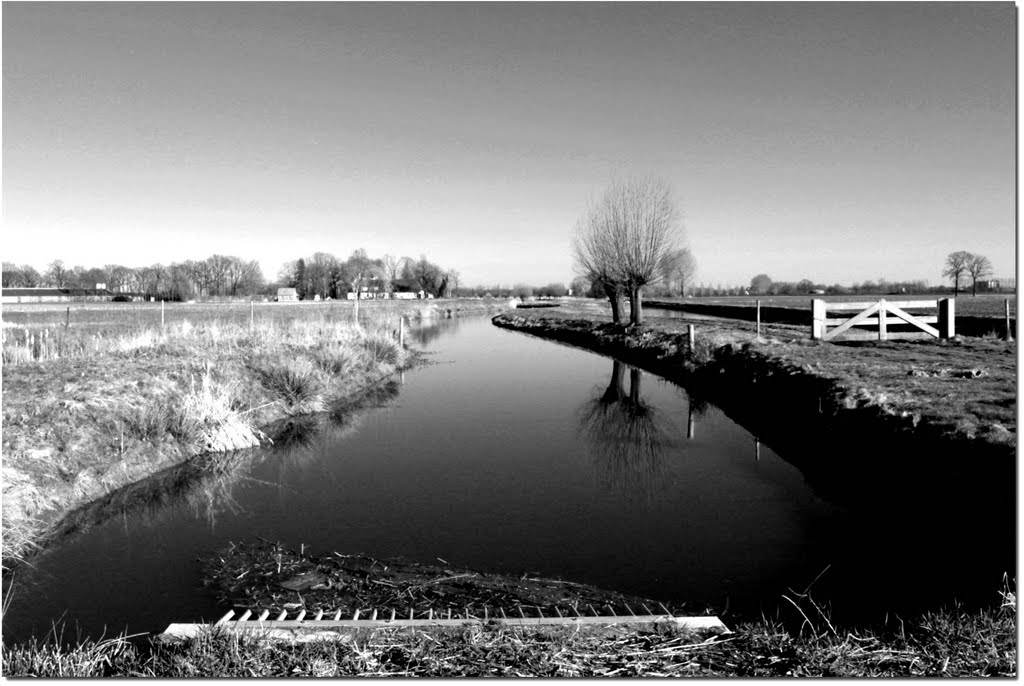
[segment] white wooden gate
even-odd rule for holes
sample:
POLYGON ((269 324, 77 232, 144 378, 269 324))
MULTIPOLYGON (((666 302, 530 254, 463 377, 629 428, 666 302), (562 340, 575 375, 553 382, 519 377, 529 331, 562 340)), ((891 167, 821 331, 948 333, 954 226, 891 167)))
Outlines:
POLYGON ((816 298, 812 303, 812 338, 829 341, 834 340, 894 340, 927 338, 931 337, 947 339, 955 336, 955 312, 953 299, 905 301, 887 301, 883 299, 876 302, 829 302, 816 298), (903 309, 938 309, 938 315, 911 315, 903 309), (859 310, 853 317, 828 318, 828 311, 846 311, 859 310), (889 331, 889 325, 909 325, 918 330, 912 331, 889 331), (853 327, 878 327, 869 331, 853 327), (930 325, 937 324, 937 328, 930 325))

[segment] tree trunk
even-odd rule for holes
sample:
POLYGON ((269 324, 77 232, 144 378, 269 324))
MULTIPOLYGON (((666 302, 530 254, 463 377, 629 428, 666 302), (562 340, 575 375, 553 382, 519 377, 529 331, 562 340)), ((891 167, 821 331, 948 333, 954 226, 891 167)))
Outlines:
POLYGON ((954 297, 957 297, 958 293, 958 291, 959 275, 955 276, 954 293, 954 297))
POLYGON ((638 410, 641 406, 642 401, 641 396, 641 389, 642 371, 636 368, 630 368, 630 401, 633 409, 638 410))
POLYGON ((630 323, 637 326, 642 325, 642 287, 637 287, 630 290, 630 304, 631 308, 630 319, 630 323))
POLYGON ((359 311, 360 299, 361 283, 356 283, 352 285, 355 289, 354 314, 354 322, 357 327, 359 326, 359 311))
POLYGON ((613 323, 617 324, 621 323, 621 294, 618 288, 612 285, 606 285, 603 286, 605 293, 609 300, 611 305, 613 323))
POLYGON ((603 403, 608 404, 616 403, 624 397, 624 379, 625 365, 618 360, 613 360, 613 367, 611 380, 609 385, 601 399, 603 403))
POLYGON ((976 297, 977 291, 977 281, 975 278, 972 282, 972 297, 976 297))

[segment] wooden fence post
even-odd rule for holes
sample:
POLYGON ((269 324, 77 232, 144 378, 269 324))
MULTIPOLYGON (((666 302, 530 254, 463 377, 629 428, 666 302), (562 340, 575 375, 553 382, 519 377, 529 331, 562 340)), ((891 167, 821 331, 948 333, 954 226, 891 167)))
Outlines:
POLYGON ((688 411, 688 416, 687 439, 693 439, 695 435, 695 425, 696 423, 694 419, 692 405, 692 399, 689 404, 688 411))
POLYGON ((254 328, 254 301, 250 300, 250 328, 254 328))
POLYGON ((1013 338, 1010 321, 1010 303, 1009 299, 1006 299, 1004 305, 1005 303, 1005 339, 1012 342, 1013 338))
POLYGON ((756 302, 756 335, 759 340, 761 336, 761 321, 760 302, 759 298, 756 302))
POLYGON ((955 337, 955 299, 946 298, 939 301, 939 319, 938 323, 939 335, 940 339, 950 339, 955 337))
POLYGON ((161 300, 161 329, 165 328, 164 327, 164 300, 161 300))
POLYGON ((689 352, 691 356, 693 355, 695 350, 694 341, 695 330, 694 325, 688 323, 688 340, 689 352))
POLYGON ((70 307, 67 307, 66 312, 66 317, 65 328, 68 328, 70 325, 70 307))
POLYGON ((812 339, 824 339, 826 328, 826 302, 821 299, 812 299, 812 330, 811 335, 812 339))
POLYGON ((878 317, 878 340, 887 340, 887 330, 886 303, 885 299, 879 299, 879 307, 877 315, 878 317))
POLYGON ((400 347, 404 347, 404 316, 400 316, 399 321, 399 343, 400 347))

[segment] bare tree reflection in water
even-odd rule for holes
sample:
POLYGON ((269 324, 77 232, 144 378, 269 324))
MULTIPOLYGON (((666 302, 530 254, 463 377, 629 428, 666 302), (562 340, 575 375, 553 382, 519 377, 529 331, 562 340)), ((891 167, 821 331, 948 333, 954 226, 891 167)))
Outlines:
POLYGON ((637 368, 629 368, 629 392, 624 389, 625 364, 613 359, 612 375, 608 386, 601 394, 583 404, 579 412, 579 431, 597 468, 599 479, 604 486, 632 497, 640 496, 649 500, 665 483, 665 452, 672 444, 664 427, 664 417, 656 408, 643 401, 641 392, 643 373, 637 368))

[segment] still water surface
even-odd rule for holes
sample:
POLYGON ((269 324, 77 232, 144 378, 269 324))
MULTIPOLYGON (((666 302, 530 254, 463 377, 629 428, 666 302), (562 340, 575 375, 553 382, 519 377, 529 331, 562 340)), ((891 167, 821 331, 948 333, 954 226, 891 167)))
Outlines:
POLYGON ((497 328, 485 318, 441 321, 417 332, 434 364, 405 374, 398 396, 378 408, 364 411, 344 429, 327 430, 304 444, 258 450, 243 475, 107 519, 60 543, 18 571, 3 628, 5 642, 45 633, 59 617, 66 623, 65 637, 160 630, 171 622, 217 618, 224 610, 202 586, 200 559, 232 542, 260 537, 313 548, 314 553, 355 552, 428 561, 438 558, 484 571, 554 576, 685 605, 696 614, 707 607, 733 621, 777 612, 786 589, 801 591, 827 568, 816 589, 843 611, 879 622, 890 609, 934 606, 981 590, 992 595, 1013 551, 976 552, 970 565, 934 548, 938 541, 969 533, 902 528, 820 499, 799 472, 713 406, 691 401, 682 389, 598 355, 497 328), (921 582, 942 564, 943 584, 921 582))

